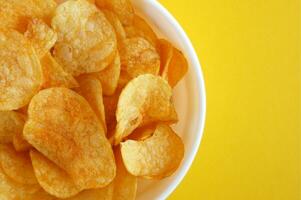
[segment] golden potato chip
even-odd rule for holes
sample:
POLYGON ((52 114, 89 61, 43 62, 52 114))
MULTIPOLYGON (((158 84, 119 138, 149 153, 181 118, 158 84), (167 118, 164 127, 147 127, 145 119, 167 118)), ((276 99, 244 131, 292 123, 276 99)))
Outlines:
POLYGON ((160 67, 160 58, 155 48, 148 41, 141 37, 136 37, 134 38, 126 39, 122 47, 120 52, 121 62, 121 69, 125 71, 129 74, 129 76, 133 78, 143 74, 152 74, 156 75, 159 73, 160 67))
POLYGON ((144 126, 136 129, 129 135, 127 139, 134 140, 144 140, 152 136, 156 128, 156 124, 149 124, 151 125, 144 126))
POLYGON ((0 168, 0 199, 3 200, 34 200, 30 198, 34 192, 35 193, 41 188, 37 185, 24 185, 16 182, 10 179, 3 171, 1 167, 0 168))
POLYGON ((99 72, 93 73, 93 75, 99 79, 101 83, 104 95, 113 95, 118 85, 118 83, 120 75, 120 65, 121 65, 120 61, 120 57, 118 51, 117 53, 114 60, 113 61, 108 67, 103 70, 99 72))
POLYGON ((41 91, 36 95, 32 99, 29 106, 28 113, 29 118, 25 124, 23 134, 26 140, 40 152, 45 156, 67 172, 81 189, 103 187, 109 184, 115 176, 116 170, 116 166, 114 160, 114 156, 109 141, 106 139, 103 128, 96 115, 86 100, 81 96, 72 90, 65 88, 49 88, 41 91))
POLYGON ((0 19, 1 23, 0 24, 0 28, 10 28, 15 29, 21 32, 25 32, 27 25, 31 18, 40 18, 46 21, 47 22, 49 22, 51 16, 56 6, 56 5, 55 1, 51 0, 9 0, 11 1, 4 0, 0 0, 0 19))
POLYGON ((21 114, 17 112, 13 111, 0 111, 0 143, 11 143, 13 139, 14 135, 21 133, 22 133, 25 120, 25 117, 21 114))
POLYGON ((33 95, 38 92, 39 89, 42 82, 42 72, 40 63, 35 51, 32 47, 29 41, 21 34, 17 32, 12 30, 2 31, 0 29, 0 81, 0 110, 15 110, 20 108, 28 104, 33 95))
POLYGON ((41 187, 48 193, 56 197, 61 198, 65 198, 73 196, 77 194, 82 190, 76 186, 72 178, 64 170, 60 168, 55 164, 40 153, 37 151, 33 150, 30 152, 30 156, 32 161, 33 168, 38 181, 41 187))
POLYGON ((80 86, 76 91, 86 99, 102 124, 106 134, 106 123, 104 106, 103 101, 103 94, 101 82, 98 79, 91 75, 83 75, 78 78, 78 81, 80 86))
POLYGON ((173 48, 172 44, 168 41, 164 39, 159 39, 157 43, 157 51, 159 52, 160 56, 160 66, 161 64, 160 71, 160 75, 162 75, 164 69, 167 69, 173 56, 173 48))
POLYGON ((101 8, 108 8, 114 12, 119 18, 123 25, 131 25, 133 22, 134 14, 134 10, 130 1, 131 0, 96 0, 96 5, 101 8))
POLYGON ((115 31, 118 43, 122 43, 126 38, 126 33, 117 15, 112 12, 108 10, 104 9, 105 10, 102 10, 106 17, 113 27, 115 31))
POLYGON ((136 176, 144 176, 158 178, 163 178, 172 174, 179 166, 184 155, 184 145, 180 137, 167 125, 163 124, 159 124, 156 129, 153 135, 149 138, 143 141, 128 140, 125 142, 121 143, 121 151, 123 160, 127 170, 132 174, 136 176))
POLYGON ((66 200, 112 200, 113 194, 113 185, 112 183, 107 186, 103 188, 91 189, 83 191, 76 195, 76 196, 65 199, 66 200))
POLYGON ((42 87, 44 88, 55 87, 59 87, 74 88, 79 86, 77 82, 72 75, 64 71, 61 65, 59 65, 49 52, 41 59, 41 63, 43 72, 43 83, 42 87))
POLYGON ((24 138, 22 132, 19 132, 13 136, 13 145, 16 151, 26 151, 30 149, 31 147, 31 146, 24 138))
POLYGON ((30 197, 26 198, 26 200, 57 200, 59 199, 49 194, 44 190, 42 188, 40 189, 36 192, 28 196, 30 197))
POLYGON ((156 45, 158 38, 154 31, 152 29, 150 25, 142 18, 137 15, 135 15, 133 22, 134 23, 130 26, 125 27, 126 37, 130 38, 137 37, 142 37, 147 40, 154 46, 156 46, 156 45))
MULTIPOLYGON (((57 4, 61 4, 67 1, 68 0, 55 0, 57 4)), ((89 2, 93 4, 95 3, 95 0, 86 0, 89 2)))
POLYGON ((173 54, 172 58, 167 66, 163 69, 162 76, 164 79, 168 80, 168 83, 173 87, 182 79, 187 72, 188 70, 188 63, 182 52, 175 48, 173 48, 173 54))
POLYGON ((77 76, 84 73, 89 73, 101 71, 109 65, 114 58, 117 47, 117 42, 115 33, 113 28, 104 15, 104 14, 93 5, 85 0, 71 0, 59 5, 52 20, 52 27, 58 34, 58 41, 54 48, 54 55, 58 62, 63 66, 64 70, 72 75, 77 76))
POLYGON ((57 34, 45 23, 41 20, 36 18, 32 20, 31 20, 25 33, 25 37, 26 37, 30 40, 38 55, 41 58, 52 48, 57 40, 57 34))
POLYGON ((33 168, 31 162, 28 152, 16 152, 12 145, 4 145, 4 144, 0 146, 0 162, 3 170, 6 175, 16 182, 23 184, 30 184, 28 185, 38 184, 37 180, 34 174, 33 168))
POLYGON ((124 166, 120 151, 120 148, 117 147, 114 152, 115 154, 116 165, 117 167, 116 177, 114 180, 114 200, 134 200, 136 196, 137 188, 137 177, 130 174, 124 166))
POLYGON ((165 122, 173 123, 177 121, 177 115, 174 106, 172 102, 172 89, 165 80, 158 76, 156 76, 149 74, 141 75, 134 79, 129 82, 123 90, 119 98, 116 114, 117 123, 116 130, 114 136, 114 141, 116 145, 124 138, 131 134, 136 128, 150 124, 158 121, 165 122))

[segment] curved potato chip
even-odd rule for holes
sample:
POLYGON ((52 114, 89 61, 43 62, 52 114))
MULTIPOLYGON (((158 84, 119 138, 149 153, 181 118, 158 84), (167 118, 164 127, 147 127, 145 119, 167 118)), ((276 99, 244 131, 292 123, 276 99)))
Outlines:
POLYGON ((9 143, 13 141, 13 139, 14 135, 22 133, 25 120, 25 117, 21 114, 14 111, 0 111, 0 143, 9 143))
POLYGON ((45 23, 41 20, 36 18, 32 20, 31 20, 28 26, 27 30, 24 35, 30 40, 32 44, 35 49, 37 54, 40 58, 44 56, 54 45, 57 40, 57 34, 45 23))
POLYGON ((0 148, 0 161, 2 168, 6 175, 16 182, 23 184, 33 185, 34 184, 38 184, 37 180, 34 174, 33 168, 31 162, 28 152, 16 152, 12 145, 1 145, 0 148))
POLYGON ((108 8, 114 12, 119 18, 123 25, 131 25, 133 22, 134 14, 134 10, 130 0, 96 0, 96 5, 101 8, 108 8))
POLYGON ((0 110, 15 110, 20 108, 28 104, 33 95, 38 92, 39 89, 42 82, 42 72, 40 63, 38 58, 34 50, 31 46, 30 42, 21 34, 17 32, 12 30, 2 31, 0 29, 0 81, 0 110))
POLYGON ((106 122, 104 106, 103 101, 103 95, 102 86, 100 81, 94 77, 90 75, 83 75, 78 78, 78 81, 80 86, 76 91, 86 99, 95 113, 102 124, 106 134, 106 122))
POLYGON ((153 135, 149 138, 143 141, 128 140, 125 142, 121 143, 121 151, 123 160, 127 170, 132 174, 136 176, 143 176, 159 178, 163 178, 172 174, 179 166, 184 155, 184 145, 180 137, 167 125, 163 124, 159 124, 156 129, 153 135))
POLYGON ((30 195, 29 196, 26 200, 57 200, 59 199, 49 194, 41 188, 41 189, 34 193, 30 195))
POLYGON ((18 133, 13 136, 13 145, 16 151, 26 151, 30 149, 31 147, 31 146, 24 138, 22 132, 18 133))
POLYGON ((104 9, 105 10, 102 10, 106 17, 113 27, 115 31, 118 43, 122 43, 126 38, 126 33, 117 15, 112 12, 108 10, 104 9))
POLYGON ((153 31, 151 27, 144 19, 137 15, 135 15, 133 22, 134 23, 130 26, 125 27, 126 37, 130 38, 137 37, 142 37, 149 41, 153 46, 157 46, 156 45, 158 38, 154 31, 153 31))
POLYGON ((115 153, 115 157, 117 168, 116 177, 114 180, 114 200, 134 200, 136 196, 137 188, 137 177, 130 174, 125 167, 121 156, 120 148, 116 148, 114 152, 115 153))
POLYGON ((164 39, 159 39, 157 43, 157 51, 159 52, 160 56, 160 66, 161 64, 160 71, 160 75, 162 75, 164 69, 168 68, 168 67, 173 56, 173 48, 172 44, 168 41, 164 39))
POLYGON ((29 198, 41 188, 37 185, 24 185, 16 182, 10 179, 3 171, 1 167, 0 168, 0 199, 3 200, 27 200, 27 199, 31 200, 33 199, 29 198))
POLYGON ((52 20, 52 27, 58 34, 58 41, 54 48, 54 55, 58 62, 63 66, 64 70, 72 75, 77 76, 84 73, 89 73, 101 71, 109 65, 114 58, 117 47, 117 42, 114 30, 102 12, 93 5, 85 0, 71 0, 59 5, 52 20))
POLYGON ((65 199, 66 200, 112 200, 113 194, 113 185, 112 183, 107 186, 103 188, 92 189, 83 191, 75 196, 65 199))
POLYGON ((174 106, 172 102, 172 89, 165 80, 158 76, 156 76, 149 74, 141 75, 129 82, 122 92, 119 98, 116 114, 117 123, 116 130, 114 136, 114 142, 116 146, 124 138, 131 134, 136 128, 150 124, 159 121, 173 123, 177 121, 177 115, 174 106))
POLYGON ((115 176, 116 170, 116 166, 114 160, 114 156, 109 141, 106 139, 103 128, 96 115, 86 100, 74 91, 64 88, 51 88, 41 91, 31 100, 28 111, 29 118, 24 127, 23 134, 26 140, 33 146, 49 159, 67 172, 81 189, 103 187, 109 184, 115 176))
POLYGON ((41 63, 43 72, 43 83, 42 87, 44 88, 55 87, 59 87, 74 88, 79 86, 77 82, 71 74, 69 74, 63 70, 62 66, 59 65, 49 52, 41 59, 41 63))
POLYGON ((77 194, 81 191, 75 184, 73 180, 65 171, 60 168, 55 164, 40 153, 37 151, 33 150, 30 152, 30 156, 32 161, 33 168, 38 181, 41 187, 48 193, 56 197, 61 198, 65 198, 73 196, 77 194))
POLYGON ((102 85, 102 87, 104 95, 113 95, 118 85, 118 83, 120 75, 120 65, 121 65, 120 61, 120 57, 118 52, 117 51, 115 58, 111 64, 106 68, 103 70, 99 72, 93 73, 93 75, 99 79, 102 85))
POLYGON ((168 65, 164 68, 162 73, 162 77, 167 80, 169 84, 173 87, 182 79, 187 72, 188 70, 188 63, 182 52, 175 48, 173 48, 173 55, 168 65))
POLYGON ((28 23, 31 18, 40 18, 47 22, 48 22, 51 17, 52 13, 55 9, 56 5, 55 1, 51 0, 16 0, 10 1, 4 0, 0 0, 0 19, 1 23, 0 24, 0 28, 10 28, 15 29, 21 32, 25 32, 28 23))
POLYGON ((160 58, 156 50, 148 41, 143 38, 139 37, 135 37, 137 38, 133 38, 127 39, 125 40, 120 52, 121 62, 121 69, 125 71, 129 74, 129 76, 133 78, 143 74, 152 74, 156 75, 159 73, 160 67, 160 58))
POLYGON ((129 135, 127 139, 134 140, 144 140, 152 136, 156 128, 156 125, 155 124, 151 124, 146 126, 140 127, 136 129, 129 135))

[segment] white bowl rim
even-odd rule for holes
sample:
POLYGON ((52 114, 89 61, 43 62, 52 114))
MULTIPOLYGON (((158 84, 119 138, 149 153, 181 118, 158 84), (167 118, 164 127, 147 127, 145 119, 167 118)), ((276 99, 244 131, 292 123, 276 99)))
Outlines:
POLYGON ((188 48, 187 54, 190 54, 191 58, 192 66, 194 66, 197 78, 197 86, 200 92, 200 96, 202 97, 202 101, 200 103, 200 122, 198 126, 198 130, 200 130, 196 134, 195 142, 190 154, 188 156, 186 160, 179 173, 175 179, 165 190, 159 197, 159 199, 166 199, 176 188, 184 178, 191 166, 194 160, 199 149, 204 130, 205 125, 206 109, 206 97, 205 84, 202 69, 198 57, 192 44, 190 40, 180 24, 164 6, 156 0, 147 0, 152 4, 166 17, 171 26, 175 28, 180 36, 184 41, 188 48))

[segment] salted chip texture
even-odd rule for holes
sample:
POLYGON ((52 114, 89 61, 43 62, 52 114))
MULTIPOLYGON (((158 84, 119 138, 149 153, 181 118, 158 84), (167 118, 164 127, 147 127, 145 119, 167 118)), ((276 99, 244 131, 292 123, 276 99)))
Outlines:
POLYGON ((37 186, 39 185, 26 185, 18 183, 9 178, 3 171, 1 167, 0 168, 0 199, 3 200, 28 200, 26 199, 33 200, 31 195, 35 193, 41 188, 37 186))
POLYGON ((127 26, 125 27, 126 37, 130 38, 135 37, 142 37, 147 40, 155 47, 158 40, 158 38, 156 34, 148 23, 144 19, 137 15, 135 15, 133 22, 134 23, 130 26, 127 26))
POLYGON ((94 76, 99 79, 102 85, 103 93, 103 94, 108 96, 113 95, 117 88, 120 75, 121 64, 120 59, 119 53, 117 52, 115 57, 113 61, 108 67, 103 70, 99 72, 93 73, 94 76))
POLYGON ((45 156, 67 172, 81 189, 85 189, 103 187, 109 184, 115 176, 116 170, 116 166, 114 160, 114 156, 109 142, 106 138, 103 128, 96 115, 86 100, 81 96, 72 90, 65 88, 51 88, 40 91, 31 101, 28 110, 28 116, 29 118, 24 127, 23 134, 26 140, 40 152, 45 156))
POLYGON ((49 22, 53 12, 56 7, 56 2, 53 0, 0 0, 0 22, 1 20, 0 28, 6 29, 8 28, 15 29, 21 32, 25 32, 30 19, 35 18, 39 18, 47 22, 49 22))
POLYGON ((30 42, 21 34, 16 31, 12 30, 0 30, 0 110, 16 110, 28 104, 31 98, 37 93, 40 88, 42 81, 42 72, 40 63, 35 51, 32 47, 30 42))
POLYGON ((77 194, 81 191, 75 184, 72 178, 64 170, 60 168, 54 163, 48 159, 36 150, 32 150, 31 152, 30 150, 30 155, 32 162, 33 168, 38 181, 41 187, 48 193, 56 197, 61 198, 67 198, 73 196, 77 194))
POLYGON ((26 32, 25 33, 25 37, 27 37, 31 42, 36 52, 40 58, 44 56, 54 45, 57 40, 57 35, 43 20, 36 18, 34 18, 34 19, 30 21, 26 32))
POLYGON ((128 140, 122 143, 121 144, 121 152, 124 163, 126 168, 128 172, 136 176, 145 176, 149 178, 153 178, 160 179, 171 175, 179 166, 183 158, 184 154, 184 145, 181 139, 168 125, 162 124, 158 124, 153 136, 145 140, 141 141, 128 140))
POLYGON ((158 75, 160 68, 160 57, 156 50, 154 46, 150 44, 147 40, 141 37, 133 37, 135 38, 130 38, 125 40, 123 45, 120 51, 121 63, 121 69, 125 71, 129 74, 129 76, 133 78, 143 74, 151 74, 158 75))
POLYGON ((114 200, 125 200, 125 199, 129 200, 133 200, 136 198, 137 186, 137 177, 130 174, 124 166, 121 154, 120 149, 119 147, 116 147, 114 151, 117 169, 116 177, 114 180, 114 200))
POLYGON ((117 44, 119 48, 120 44, 121 43, 125 40, 127 36, 124 28, 122 24, 117 15, 113 12, 107 9, 104 9, 102 10, 105 15, 105 16, 112 26, 113 27, 116 34, 117 39, 118 43, 117 44))
POLYGON ((34 174, 33 168, 31 162, 28 152, 17 152, 11 144, 2 144, 0 147, 0 160, 1 166, 5 174, 11 178, 13 180, 18 183, 23 184, 31 185, 38 184, 37 180, 34 174))
POLYGON ((25 117, 21 114, 17 112, 13 111, 0 111, 0 143, 11 143, 13 139, 14 135, 21 133, 22 133, 25 120, 25 117))
POLYGON ((119 142, 132 133, 136 128, 150 124, 158 121, 165 122, 173 123, 177 121, 177 116, 172 100, 172 90, 168 83, 162 78, 158 76, 156 76, 149 74, 141 75, 134 79, 129 82, 123 90, 120 95, 117 107, 116 116, 117 123, 116 130, 114 135, 115 145, 119 144, 119 142))
POLYGON ((112 200, 113 198, 114 187, 112 183, 111 183, 107 186, 102 188, 92 189, 86 190, 81 192, 73 197, 68 198, 65 200, 112 200))
POLYGON ((83 75, 78 78, 78 80, 80 87, 75 90, 86 99, 95 113, 102 124, 104 130, 107 131, 105 114, 105 110, 103 102, 103 92, 101 83, 98 79, 91 75, 83 75))
POLYGON ((24 139, 23 134, 23 127, 21 131, 22 132, 19 132, 15 134, 14 134, 12 142, 13 142, 13 145, 16 151, 28 151, 31 147, 31 145, 24 139))
POLYGON ((114 58, 117 47, 117 42, 115 33, 113 28, 101 11, 96 8, 96 6, 84 0, 70 0, 63 3, 58 6, 52 19, 52 27, 58 34, 58 40, 54 48, 54 55, 57 60, 63 67, 65 71, 75 76, 85 73, 89 73, 101 71, 109 65, 114 58))
POLYGON ((107 8, 114 12, 119 18, 123 25, 130 25, 133 23, 134 15, 135 15, 133 6, 132 5, 130 0, 96 0, 95 2, 98 7, 103 8, 107 8))
POLYGON ((159 39, 157 42, 157 50, 160 55, 160 75, 162 75, 163 71, 167 69, 170 64, 171 60, 173 56, 173 48, 172 44, 168 41, 164 39, 159 39))
POLYGON ((41 60, 42 69, 43 73, 43 81, 42 88, 58 87, 75 88, 80 86, 72 75, 64 71, 64 70, 61 65, 57 63, 57 62, 53 57, 50 52, 47 52, 41 60))

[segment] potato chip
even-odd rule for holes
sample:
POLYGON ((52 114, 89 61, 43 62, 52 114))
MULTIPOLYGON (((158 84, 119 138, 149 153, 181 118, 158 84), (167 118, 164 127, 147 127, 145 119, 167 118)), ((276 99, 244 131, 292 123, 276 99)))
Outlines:
POLYGON ((130 76, 126 71, 122 70, 120 72, 119 82, 118 80, 118 88, 124 88, 127 84, 132 78, 130 76))
POLYGON ((82 190, 76 186, 73 180, 69 175, 69 174, 60 168, 55 164, 40 153, 38 151, 32 150, 30 153, 30 155, 35 174, 40 185, 46 192, 56 197, 61 198, 67 198, 73 196, 77 194, 82 190))
POLYGON ((43 83, 42 87, 44 88, 55 87, 59 87, 74 88, 79 86, 77 82, 72 75, 64 71, 61 65, 59 65, 49 52, 41 59, 41 63, 43 72, 43 83))
POLYGON ((106 134, 106 123, 104 106, 103 101, 103 94, 101 82, 93 76, 91 75, 83 75, 78 78, 78 80, 80 87, 76 91, 86 99, 95 113, 102 124, 103 128, 106 134))
POLYGON ((34 193, 28 196, 30 197, 26 198, 26 200, 57 200, 59 199, 49 194, 41 188, 41 189, 34 193))
POLYGON ((117 15, 112 12, 108 10, 104 9, 105 10, 102 10, 106 17, 113 27, 115 31, 118 43, 118 45, 123 42, 126 38, 126 33, 117 15))
POLYGON ((12 145, 4 145, 4 144, 0 146, 0 162, 3 170, 6 175, 16 182, 23 184, 30 184, 28 185, 38 184, 37 180, 34 174, 33 168, 31 162, 28 152, 16 152, 12 145))
POLYGON ((55 1, 51 0, 9 0, 11 1, 4 0, 0 0, 0 19, 1 23, 0 24, 0 28, 8 28, 15 29, 21 32, 25 32, 27 25, 31 18, 40 18, 47 22, 49 22, 52 14, 56 6, 56 5, 55 1))
POLYGON ((103 128, 96 115, 86 100, 78 94, 67 88, 49 88, 41 91, 35 96, 31 100, 28 111, 29 118, 24 127, 23 134, 27 141, 45 156, 67 172, 81 189, 103 187, 109 184, 115 176, 116 170, 113 153, 109 141, 106 139, 103 128))
POLYGON ((101 71, 109 65, 113 61, 117 47, 117 42, 114 30, 102 12, 93 5, 85 0, 71 0, 59 5, 52 20, 52 27, 58 34, 58 41, 54 48, 54 55, 58 62, 63 66, 64 70, 72 75, 77 76, 84 73, 89 73, 101 71))
POLYGON ((108 8, 114 12, 115 13, 116 13, 123 25, 130 25, 133 23, 134 15, 134 10, 130 1, 131 0, 96 0, 96 5, 101 8, 108 8))
POLYGON ((3 171, 1 167, 0 168, 0 199, 3 200, 34 200, 30 198, 34 192, 35 193, 41 188, 37 185, 24 185, 16 182, 10 179, 3 171))
POLYGON ((19 132, 13 136, 13 145, 16 151, 26 151, 30 149, 31 147, 31 146, 24 138, 22 132, 19 132))
POLYGON ((167 69, 173 56, 173 48, 172 44, 168 41, 164 39, 159 39, 157 43, 157 51, 159 52, 160 56, 160 75, 162 75, 164 69, 167 69))
POLYGON ((42 72, 40 63, 38 58, 36 54, 29 41, 21 34, 17 32, 12 30, 2 31, 0 29, 0 81, 0 110, 15 110, 20 108, 28 104, 33 95, 38 92, 39 89, 42 82, 42 72))
POLYGON ((25 37, 26 37, 30 40, 38 55, 41 58, 52 48, 57 40, 57 34, 45 23, 41 20, 36 18, 29 22, 29 24, 27 30, 25 33, 25 37))
POLYGON ((131 134, 136 128, 150 124, 158 121, 165 122, 173 123, 177 121, 177 115, 174 106, 172 102, 172 89, 165 80, 158 76, 156 76, 149 74, 141 75, 129 82, 122 92, 119 98, 116 114, 117 124, 115 133, 114 138, 116 146, 124 138, 131 134))
POLYGON ((142 18, 137 15, 135 15, 133 22, 134 23, 130 26, 125 27, 126 37, 130 38, 137 37, 141 37, 147 40, 154 46, 156 46, 156 45, 158 38, 156 34, 152 29, 150 25, 142 18))
POLYGON ((148 41, 143 38, 139 37, 135 37, 135 38, 126 39, 122 47, 120 52, 121 62, 121 69, 125 71, 129 74, 129 76, 133 78, 143 74, 152 74, 156 75, 159 73, 160 67, 160 58, 155 48, 148 41))
POLYGON ((168 80, 168 83, 173 87, 182 79, 187 72, 188 70, 188 63, 182 52, 175 48, 173 48, 173 54, 172 58, 167 66, 163 69, 162 76, 164 79, 168 80))
POLYGON ((13 136, 17 134, 22 133, 25 119, 25 117, 21 114, 17 112, 13 111, 0 111, 0 143, 11 143, 13 139, 13 136))
POLYGON ((103 70, 99 72, 93 73, 93 75, 99 79, 101 83, 104 95, 113 95, 118 85, 118 83, 120 75, 120 65, 121 65, 120 61, 120 57, 118 51, 117 53, 114 60, 113 61, 108 67, 103 70))
POLYGON ((149 138, 143 141, 128 140, 125 142, 121 143, 121 151, 123 160, 127 170, 132 174, 136 176, 144 176, 158 178, 163 178, 172 174, 179 166, 184 155, 184 145, 180 137, 167 125, 163 124, 159 124, 156 129, 153 135, 149 138))
POLYGON ((66 200, 112 200, 113 194, 113 185, 112 183, 107 186, 103 188, 91 189, 83 191, 75 196, 65 199, 66 200))
POLYGON ((130 174, 126 169, 123 163, 120 151, 120 148, 116 148, 114 152, 115 154, 116 165, 117 167, 116 177, 114 180, 114 200, 134 200, 136 196, 137 188, 137 177, 130 174))
POLYGON ((152 136, 156 128, 156 124, 149 124, 151 125, 144 126, 136 129, 129 135, 127 139, 136 140, 144 140, 152 136))
MULTIPOLYGON (((55 0, 57 4, 61 4, 67 1, 68 0, 55 0)), ((95 0, 86 0, 89 2, 93 4, 95 3, 95 0)))

